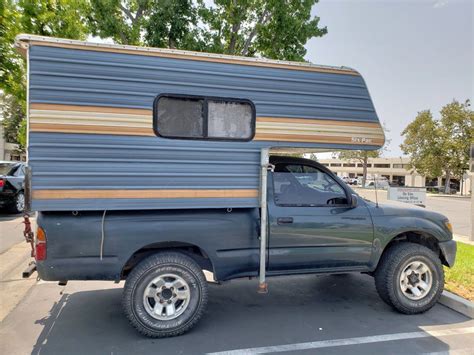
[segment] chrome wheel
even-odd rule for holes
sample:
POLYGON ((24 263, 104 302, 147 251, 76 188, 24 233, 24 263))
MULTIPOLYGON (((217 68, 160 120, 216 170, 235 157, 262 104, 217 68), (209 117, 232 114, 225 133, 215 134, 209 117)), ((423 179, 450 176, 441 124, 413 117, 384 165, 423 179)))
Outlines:
POLYGON ((401 273, 399 282, 402 293, 408 298, 412 300, 420 300, 428 294, 432 287, 433 282, 433 278, 432 273, 428 266, 424 262, 418 261, 413 261, 405 266, 401 273))
POLYGON ((190 296, 190 289, 188 284, 184 279, 177 275, 173 274, 165 274, 157 277, 151 281, 145 289, 143 298, 143 302, 145 309, 149 315, 156 319, 165 321, 174 319, 181 315, 185 311, 189 304, 190 296))
POLYGON ((25 203, 25 199, 24 194, 20 192, 17 196, 16 199, 15 203, 15 207, 18 212, 22 212, 24 209, 25 203))

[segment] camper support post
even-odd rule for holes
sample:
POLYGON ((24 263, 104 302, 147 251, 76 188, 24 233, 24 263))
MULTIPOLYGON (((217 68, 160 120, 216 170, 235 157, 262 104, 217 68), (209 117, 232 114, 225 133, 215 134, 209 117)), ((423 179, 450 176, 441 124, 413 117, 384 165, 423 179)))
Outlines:
POLYGON ((267 285, 265 276, 266 268, 267 239, 267 180, 269 161, 269 149, 264 147, 261 151, 261 170, 260 193, 260 206, 261 210, 260 227, 260 259, 259 282, 258 293, 267 293, 267 285))

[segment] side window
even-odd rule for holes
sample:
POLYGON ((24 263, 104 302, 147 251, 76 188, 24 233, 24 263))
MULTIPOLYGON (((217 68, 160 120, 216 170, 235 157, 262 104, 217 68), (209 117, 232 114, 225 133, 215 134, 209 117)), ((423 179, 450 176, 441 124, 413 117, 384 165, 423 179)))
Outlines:
POLYGON ((348 203, 345 191, 340 184, 328 174, 314 167, 305 165, 293 165, 277 164, 273 176, 275 201, 277 205, 290 206, 317 206, 344 205, 348 203))
POLYGON ((247 141, 252 139, 255 134, 255 108, 252 102, 247 100, 224 98, 172 95, 159 95, 155 101, 153 113, 154 117, 154 127, 157 135, 167 138, 196 139, 221 140, 234 140, 247 141))

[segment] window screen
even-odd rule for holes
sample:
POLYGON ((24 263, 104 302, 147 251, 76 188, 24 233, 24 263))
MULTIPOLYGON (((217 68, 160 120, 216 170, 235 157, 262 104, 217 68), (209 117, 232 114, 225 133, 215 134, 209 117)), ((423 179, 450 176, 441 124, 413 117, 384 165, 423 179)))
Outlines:
POLYGON ((205 139, 230 140, 251 140, 255 133, 255 110, 254 106, 250 101, 246 100, 224 98, 170 95, 161 95, 155 100, 154 109, 154 125, 156 133, 160 136, 171 138, 205 139))

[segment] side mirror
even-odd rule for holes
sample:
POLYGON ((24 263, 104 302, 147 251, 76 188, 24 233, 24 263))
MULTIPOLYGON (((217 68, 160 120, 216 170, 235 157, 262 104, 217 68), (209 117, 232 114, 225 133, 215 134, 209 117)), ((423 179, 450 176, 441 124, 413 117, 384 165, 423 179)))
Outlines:
POLYGON ((353 208, 357 207, 358 203, 358 199, 357 195, 353 194, 351 196, 350 207, 353 208))

